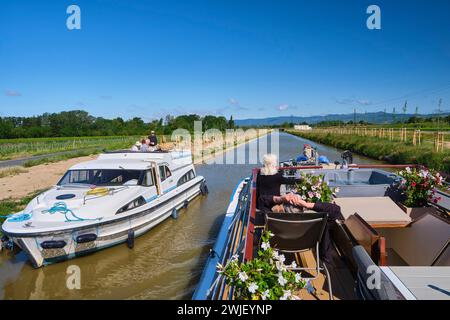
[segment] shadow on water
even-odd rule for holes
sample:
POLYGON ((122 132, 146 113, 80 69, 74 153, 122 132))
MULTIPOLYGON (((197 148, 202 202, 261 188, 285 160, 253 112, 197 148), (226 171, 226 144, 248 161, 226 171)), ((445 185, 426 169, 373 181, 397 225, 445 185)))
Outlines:
MULTIPOLYGON (((246 161, 242 164, 202 164, 196 166, 197 173, 206 177, 209 193, 206 197, 199 196, 190 203, 187 209, 181 210, 178 219, 169 218, 145 234, 136 239, 134 249, 130 250, 123 244, 86 256, 35 269, 31 266, 23 252, 14 255, 4 252, 0 253, 0 299, 191 299, 209 253, 209 249, 213 247, 226 211, 232 191, 240 180, 250 175, 251 171, 257 164, 249 162, 248 145, 226 153, 229 157, 232 152, 235 157, 245 151, 246 161), (78 266, 81 271, 81 289, 69 290, 66 285, 68 277, 67 268, 72 265, 78 266)), ((301 152, 303 144, 309 141, 280 132, 280 159, 285 160, 296 157, 301 152)), ((318 147, 319 153, 325 155, 332 161, 339 158, 340 150, 309 142, 318 147)), ((361 163, 372 161, 355 156, 355 160, 361 163)), ((216 158, 220 163, 220 158, 224 159, 223 155, 216 158)), ((266 153, 265 148, 261 153, 266 153)))

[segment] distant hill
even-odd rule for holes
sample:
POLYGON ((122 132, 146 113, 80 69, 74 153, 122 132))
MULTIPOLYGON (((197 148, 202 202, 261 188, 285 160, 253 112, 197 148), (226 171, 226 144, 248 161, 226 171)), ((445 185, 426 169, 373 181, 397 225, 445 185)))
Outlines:
MULTIPOLYGON (((346 122, 354 120, 354 113, 349 113, 347 114, 332 114, 320 116, 308 116, 304 117, 300 116, 285 116, 264 118, 256 119, 258 118, 250 119, 238 119, 234 120, 236 125, 241 126, 261 126, 280 125, 286 122, 299 123, 305 122, 309 124, 314 124, 323 121, 342 121, 346 122)), ((394 118, 393 113, 375 112, 369 113, 356 113, 356 121, 358 122, 362 120, 367 122, 380 124, 381 123, 392 123, 394 118)), ((402 121, 416 115, 415 114, 395 114, 395 121, 402 121)), ((436 117, 436 114, 419 114, 418 117, 436 117)), ((450 113, 441 113, 440 116, 448 116, 450 113)))

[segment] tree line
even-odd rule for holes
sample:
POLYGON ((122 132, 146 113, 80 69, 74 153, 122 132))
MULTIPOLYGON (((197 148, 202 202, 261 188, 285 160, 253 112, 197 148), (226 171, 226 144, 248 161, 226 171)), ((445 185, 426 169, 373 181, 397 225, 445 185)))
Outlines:
POLYGON ((92 116, 88 112, 80 110, 74 110, 55 113, 45 113, 41 115, 28 117, 0 117, 0 139, 23 138, 60 137, 103 136, 147 135, 152 129, 158 134, 171 134, 174 129, 183 128, 192 132, 194 129, 194 121, 202 121, 203 130, 214 128, 224 131, 226 129, 235 127, 232 116, 229 120, 222 116, 215 116, 209 115, 202 117, 196 114, 175 116, 168 115, 164 118, 154 120, 148 123, 138 117, 126 120, 119 117, 114 119, 108 119, 101 117, 92 116))

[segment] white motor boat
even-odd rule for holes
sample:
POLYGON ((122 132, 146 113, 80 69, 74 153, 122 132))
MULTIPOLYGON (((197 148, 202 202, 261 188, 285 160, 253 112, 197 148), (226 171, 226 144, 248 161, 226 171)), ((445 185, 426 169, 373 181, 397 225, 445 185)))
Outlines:
POLYGON ((69 169, 55 186, 34 198, 23 211, 10 216, 2 225, 2 231, 11 241, 27 253, 34 267, 38 267, 58 261, 72 258, 125 242, 131 247, 135 237, 141 235, 170 216, 177 217, 179 209, 187 206, 188 202, 198 195, 208 193, 204 177, 197 176, 192 161, 191 153, 186 151, 151 152, 116 151, 102 154, 95 160, 77 164, 69 169))

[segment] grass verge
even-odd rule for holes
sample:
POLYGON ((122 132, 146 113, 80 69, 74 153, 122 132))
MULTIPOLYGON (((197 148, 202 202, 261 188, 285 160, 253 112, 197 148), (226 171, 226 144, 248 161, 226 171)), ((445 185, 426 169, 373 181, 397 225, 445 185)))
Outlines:
POLYGON ((25 173, 29 171, 21 167, 9 167, 11 168, 7 168, 0 171, 0 178, 8 177, 10 176, 14 176, 21 173, 25 173))
POLYGON ((403 142, 386 140, 375 137, 362 136, 342 135, 320 132, 311 132, 287 130, 288 133, 341 149, 348 150, 375 159, 386 161, 392 164, 420 164, 425 166, 445 173, 450 175, 450 151, 446 150, 442 152, 435 152, 432 145, 427 145, 415 146, 406 144, 403 142))

